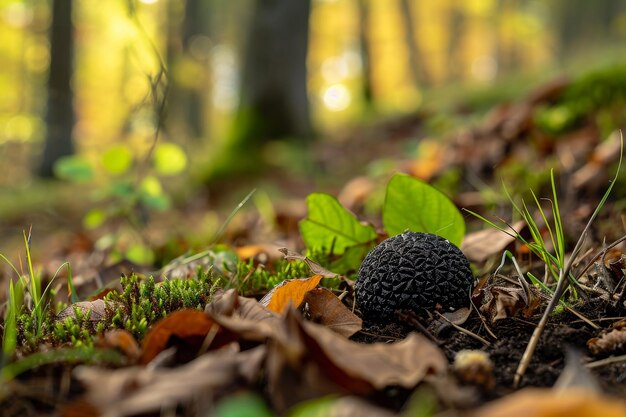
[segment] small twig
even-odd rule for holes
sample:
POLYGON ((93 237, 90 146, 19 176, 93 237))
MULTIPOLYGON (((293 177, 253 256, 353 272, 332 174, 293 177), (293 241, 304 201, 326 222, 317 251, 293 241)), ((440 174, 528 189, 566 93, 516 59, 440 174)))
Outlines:
POLYGON ((435 313, 446 321, 456 329, 462 333, 463 333, 479 341, 485 345, 486 346, 491 346, 491 343, 485 339, 478 335, 456 324, 440 313, 436 311, 435 313))
POLYGON ((619 356, 613 356, 600 360, 592 362, 585 364, 585 367, 590 368, 596 368, 601 367, 612 364, 622 362, 626 362, 626 355, 621 355, 619 356))
POLYGON ((438 345, 442 345, 442 342, 429 332, 427 328, 422 325, 415 317, 413 314, 409 314, 401 311, 397 311, 396 313, 399 318, 409 323, 420 330, 425 336, 438 345))
POLYGON ((495 340, 498 340, 498 338, 489 327, 484 317, 475 304, 471 298, 470 297, 470 301, 471 305, 478 315, 478 316, 486 330, 495 340))

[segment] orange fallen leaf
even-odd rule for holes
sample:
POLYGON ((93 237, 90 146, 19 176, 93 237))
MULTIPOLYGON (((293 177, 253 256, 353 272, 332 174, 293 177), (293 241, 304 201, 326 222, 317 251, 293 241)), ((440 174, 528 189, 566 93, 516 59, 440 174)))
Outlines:
POLYGON ((621 417, 626 416, 626 403, 618 399, 595 393, 591 391, 578 388, 573 388, 562 390, 528 388, 470 412, 464 417, 530 417, 594 417, 598 416, 607 417, 621 417))
POLYGON ((304 300, 308 306, 308 312, 313 322, 321 324, 342 335, 348 337, 362 329, 363 320, 357 316, 348 309, 335 294, 325 288, 316 288, 305 293, 304 300))
POLYGON ((282 313, 290 304, 297 308, 301 305, 307 292, 317 286, 322 278, 322 275, 315 275, 309 278, 293 279, 283 281, 275 287, 261 299, 260 303, 269 310, 278 313, 282 313))
POLYGON ((145 365, 155 358, 159 353, 172 346, 177 346, 177 360, 184 363, 188 362, 197 356, 206 339, 209 332, 215 332, 211 341, 210 348, 216 349, 236 340, 236 335, 224 329, 206 314, 201 311, 193 309, 185 309, 174 312, 155 324, 144 339, 144 350, 140 362, 145 365))
POLYGON ((250 245, 235 247, 234 250, 240 259, 245 260, 253 259, 265 263, 272 261, 276 261, 282 257, 279 253, 279 247, 274 245, 266 244, 256 244, 254 245, 250 245))

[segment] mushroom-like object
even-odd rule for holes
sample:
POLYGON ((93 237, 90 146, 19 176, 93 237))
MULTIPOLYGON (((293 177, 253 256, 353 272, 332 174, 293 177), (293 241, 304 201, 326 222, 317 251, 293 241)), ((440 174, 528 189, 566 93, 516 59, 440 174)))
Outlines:
POLYGON ((396 310, 410 310, 417 313, 432 310, 437 306, 449 311, 457 309, 467 305, 474 280, 468 260, 456 246, 444 238, 432 234, 416 232, 406 232, 385 240, 369 252, 358 271, 358 278, 355 285, 357 305, 365 318, 375 321, 393 319, 396 310))

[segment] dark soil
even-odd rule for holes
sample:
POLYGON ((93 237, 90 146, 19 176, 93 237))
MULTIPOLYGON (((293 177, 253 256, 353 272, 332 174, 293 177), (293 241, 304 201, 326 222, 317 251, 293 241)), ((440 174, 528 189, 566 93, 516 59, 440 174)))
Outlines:
MULTIPOLYGON (((540 310, 530 318, 515 317, 503 319, 488 326, 498 339, 493 338, 485 328, 485 324, 474 310, 470 316, 461 326, 470 332, 487 340, 489 345, 485 344, 473 337, 456 329, 451 325, 434 316, 427 318, 418 318, 412 317, 407 320, 387 324, 365 323, 364 330, 353 337, 354 340, 366 343, 387 342, 404 338, 410 332, 420 332, 436 342, 452 364, 457 353, 463 350, 480 350, 487 353, 494 366, 495 388, 482 392, 482 401, 487 401, 502 397, 514 391, 513 382, 516 370, 533 332, 544 311, 540 310)), ((593 357, 587 348, 587 341, 600 333, 571 313, 566 311, 551 317, 541 337, 520 387, 552 387, 563 371, 566 363, 565 358, 567 350, 573 350, 581 354, 583 362, 587 363, 599 359, 593 357)), ((626 395, 626 363, 615 363, 590 370, 604 392, 620 396, 626 395)), ((591 300, 575 306, 576 310, 590 320, 596 323, 615 312, 607 310, 606 302, 600 300, 591 300)))

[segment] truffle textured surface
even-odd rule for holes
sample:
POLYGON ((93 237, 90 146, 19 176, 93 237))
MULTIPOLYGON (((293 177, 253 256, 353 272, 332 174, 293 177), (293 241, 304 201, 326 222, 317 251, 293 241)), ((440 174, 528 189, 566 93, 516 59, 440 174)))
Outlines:
POLYGON ((474 279, 467 259, 457 247, 442 237, 426 233, 406 232, 385 240, 369 252, 358 271, 358 278, 355 285, 357 305, 366 319, 379 320, 393 319, 396 310, 411 310, 417 313, 434 309, 438 304, 446 311, 455 310, 467 305, 474 279))

